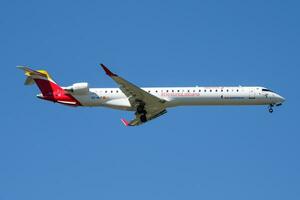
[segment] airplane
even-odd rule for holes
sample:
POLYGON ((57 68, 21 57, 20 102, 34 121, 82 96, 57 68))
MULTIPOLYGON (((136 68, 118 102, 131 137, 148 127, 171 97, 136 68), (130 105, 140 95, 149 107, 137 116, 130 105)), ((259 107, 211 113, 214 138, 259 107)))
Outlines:
POLYGON ((20 69, 24 71, 27 77, 24 84, 29 85, 36 84, 41 92, 37 97, 41 99, 69 106, 83 106, 94 107, 99 106, 122 110, 131 111, 135 112, 135 118, 131 122, 121 118, 121 120, 125 126, 135 126, 143 124, 158 117, 167 113, 167 108, 183 106, 218 105, 267 105, 271 114, 274 106, 281 106, 285 99, 278 94, 264 87, 257 86, 249 87, 240 86, 234 87, 221 86, 215 87, 149 87, 141 88, 119 76, 111 71, 104 65, 100 64, 106 74, 116 82, 119 88, 90 88, 87 82, 75 83, 73 85, 65 87, 59 86, 51 77, 47 71, 43 70, 34 70, 24 66, 16 66, 20 69))

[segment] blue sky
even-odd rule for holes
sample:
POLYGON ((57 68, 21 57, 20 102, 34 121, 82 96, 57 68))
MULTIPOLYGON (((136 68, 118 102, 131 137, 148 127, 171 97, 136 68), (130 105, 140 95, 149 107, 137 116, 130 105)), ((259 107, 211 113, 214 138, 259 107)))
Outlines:
POLYGON ((286 199, 300 199, 299 122, 299 87, 300 17, 298 1, 115 1, 12 1, 1 0, 0 5, 0 58, 2 79, 1 83, 0 174, 0 200, 34 199, 104 199, 108 200, 123 199, 206 199, 210 200, 221 199, 286 199), (118 119, 124 117, 130 120, 134 114, 125 112, 101 108, 70 108, 37 99, 35 95, 39 92, 36 87, 24 87, 24 75, 14 67, 18 65, 29 65, 35 68, 48 70, 57 82, 65 86, 85 80, 93 87, 116 87, 115 83, 107 77, 99 67, 98 63, 104 63, 117 73, 140 86, 251 85, 265 86, 279 93, 287 99, 286 103, 272 114, 267 113, 267 107, 193 107, 170 109, 168 114, 141 127, 125 128, 118 119))

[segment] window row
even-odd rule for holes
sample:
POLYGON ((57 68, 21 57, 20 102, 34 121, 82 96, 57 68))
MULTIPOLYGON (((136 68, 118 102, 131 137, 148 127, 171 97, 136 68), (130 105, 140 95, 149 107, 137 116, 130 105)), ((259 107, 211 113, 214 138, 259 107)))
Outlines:
MULTIPOLYGON (((210 89, 206 89, 202 90, 201 89, 197 91, 200 92, 231 92, 229 91, 235 92, 233 91, 239 92, 240 90, 238 89, 234 90, 233 88, 232 90, 226 89, 227 90, 222 89, 218 90, 219 89, 214 90, 210 89)), ((181 91, 181 93, 188 92, 186 93, 193 92, 193 93, 198 92, 195 90, 185 90, 187 91, 183 90, 165 90, 165 92, 172 92, 172 93, 176 92, 180 93, 181 91)), ((161 90, 161 92, 164 92, 164 90, 161 90)), ((155 92, 157 93, 158 91, 156 90, 155 92)), ((151 92, 149 91, 148 91, 149 93, 151 92)))
MULTIPOLYGON (((205 89, 201 90, 202 89, 198 90, 161 90, 159 91, 161 92, 172 93, 170 92, 175 93, 175 92, 179 93, 183 93, 188 92, 186 93, 192 92, 194 93, 198 91, 199 93, 202 92, 231 92, 229 91, 234 92, 234 91, 238 92, 240 91, 239 89, 233 90, 235 89, 225 89, 227 90, 221 89, 215 89, 217 90, 209 89, 205 89)), ((119 90, 109 90, 111 91, 106 90, 103 92, 108 93, 119 93, 119 90)), ((146 92, 150 93, 153 91, 149 90, 146 92)), ((157 90, 155 90, 155 94, 156 93, 160 92, 157 90)))

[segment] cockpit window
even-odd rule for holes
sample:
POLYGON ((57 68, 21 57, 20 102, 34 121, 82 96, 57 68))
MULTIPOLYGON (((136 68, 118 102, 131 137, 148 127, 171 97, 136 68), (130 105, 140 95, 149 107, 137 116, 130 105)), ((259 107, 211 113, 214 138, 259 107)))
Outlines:
POLYGON ((262 91, 267 92, 274 92, 272 90, 266 89, 262 89, 262 91))

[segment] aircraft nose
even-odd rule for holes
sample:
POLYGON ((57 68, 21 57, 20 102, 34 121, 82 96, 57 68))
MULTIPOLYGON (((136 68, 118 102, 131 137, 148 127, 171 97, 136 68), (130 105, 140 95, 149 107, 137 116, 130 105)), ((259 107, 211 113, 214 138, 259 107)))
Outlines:
POLYGON ((285 102, 285 98, 281 96, 280 97, 282 102, 285 102))
POLYGON ((283 103, 285 100, 286 99, 278 94, 276 94, 276 97, 280 103, 283 103))

